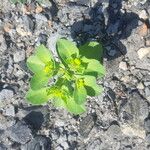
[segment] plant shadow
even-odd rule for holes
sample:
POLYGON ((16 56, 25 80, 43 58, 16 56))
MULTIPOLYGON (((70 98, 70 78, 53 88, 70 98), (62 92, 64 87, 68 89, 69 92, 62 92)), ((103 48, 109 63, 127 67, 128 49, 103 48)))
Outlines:
MULTIPOLYGON (((85 43, 89 41, 95 40, 102 43, 104 50, 103 58, 105 58, 109 61, 125 55, 127 52, 126 46, 120 41, 127 38, 131 35, 132 30, 136 28, 138 25, 139 18, 138 15, 132 12, 129 13, 122 9, 122 4, 123 0, 109 0, 107 1, 101 0, 95 4, 95 6, 90 9, 89 14, 89 18, 84 17, 86 18, 84 20, 78 21, 73 24, 71 28, 71 35, 75 42, 76 41, 79 45, 85 43)), ((87 9, 89 9, 88 6, 87 9)))

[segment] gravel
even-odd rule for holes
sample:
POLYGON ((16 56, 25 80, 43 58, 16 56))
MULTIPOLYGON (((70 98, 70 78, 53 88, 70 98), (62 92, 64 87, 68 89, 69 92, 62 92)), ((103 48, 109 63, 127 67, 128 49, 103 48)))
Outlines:
POLYGON ((150 54, 149 50, 150 42, 150 38, 149 34, 150 30, 149 24, 150 10, 149 6, 150 4, 148 0, 130 0, 126 1, 104 0, 52 0, 54 1, 45 0, 40 3, 33 2, 26 5, 9 3, 9 0, 2 0, 0 4, 0 84, 0 149, 5 150, 5 149, 38 150, 46 150, 53 149, 60 150, 75 149, 100 150, 104 149, 109 150, 146 150, 150 148, 149 137, 150 139, 150 120, 149 116, 150 110, 150 54), (32 106, 26 100, 25 96, 29 86, 29 82, 31 75, 26 65, 26 59, 33 53, 36 46, 43 44, 48 47, 56 59, 58 58, 56 51, 56 42, 59 37, 64 37, 79 45, 83 44, 87 41, 98 41, 102 42, 104 50, 104 58, 103 62, 106 69, 107 73, 104 79, 98 82, 104 86, 104 90, 102 94, 97 97, 88 98, 86 106, 88 111, 80 116, 75 116, 62 109, 57 109, 50 104, 45 106, 32 106))

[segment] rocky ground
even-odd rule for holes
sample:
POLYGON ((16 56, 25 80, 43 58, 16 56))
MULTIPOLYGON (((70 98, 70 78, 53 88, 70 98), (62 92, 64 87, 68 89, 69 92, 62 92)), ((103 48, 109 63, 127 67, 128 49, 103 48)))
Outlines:
POLYGON ((0 5, 0 150, 94 150, 150 150, 150 55, 150 0, 54 0, 45 0, 39 5, 35 2, 25 5, 18 4, 14 5, 8 0, 1 0, 0 5), (43 42, 56 56, 55 47, 56 40, 61 37, 66 37, 79 45, 90 40, 102 41, 105 51, 104 62, 107 72, 106 76, 101 82, 105 89, 102 95, 95 97, 89 99, 87 105, 87 112, 79 116, 74 116, 62 109, 57 109, 50 105, 36 107, 28 104, 24 97, 29 87, 29 80, 31 75, 26 65, 26 60, 31 54, 36 46, 43 42))

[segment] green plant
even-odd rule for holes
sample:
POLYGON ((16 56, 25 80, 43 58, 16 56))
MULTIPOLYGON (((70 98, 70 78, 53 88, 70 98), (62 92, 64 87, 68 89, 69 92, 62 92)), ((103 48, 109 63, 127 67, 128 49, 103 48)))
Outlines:
POLYGON ((36 50, 35 54, 30 56, 27 61, 27 66, 34 74, 30 82, 31 87, 26 96, 29 102, 33 104, 38 105, 45 103, 51 100, 56 107, 64 107, 70 112, 74 114, 82 114, 85 110, 85 103, 87 96, 96 96, 102 92, 102 87, 96 84, 96 78, 100 78, 104 76, 105 70, 102 64, 97 60, 97 55, 103 50, 100 44, 96 42, 90 42, 78 48, 71 42, 65 39, 58 39, 56 46, 58 55, 60 59, 59 62, 55 60, 50 52, 44 45, 40 45, 36 50), (50 79, 55 79, 55 82, 50 81, 50 79), (92 51, 92 59, 90 54, 92 51))

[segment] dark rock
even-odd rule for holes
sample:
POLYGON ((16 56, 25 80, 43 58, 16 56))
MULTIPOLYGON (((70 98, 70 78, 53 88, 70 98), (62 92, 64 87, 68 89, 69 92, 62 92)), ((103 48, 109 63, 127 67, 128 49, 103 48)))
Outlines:
POLYGON ((24 144, 28 142, 32 137, 32 135, 31 131, 25 122, 21 121, 18 122, 14 125, 8 129, 7 134, 12 140, 18 143, 24 144))
POLYGON ((33 127, 33 129, 38 130, 39 130, 42 125, 44 122, 44 117, 42 113, 37 111, 33 111, 30 113, 24 118, 25 122, 33 127))
POLYGON ((83 137, 87 138, 94 125, 96 120, 96 116, 94 116, 90 114, 88 115, 84 118, 83 119, 80 123, 79 128, 79 132, 83 137))
POLYGON ((44 136, 40 135, 37 136, 33 138, 35 139, 33 139, 29 142, 24 145, 21 146, 21 150, 51 150, 51 144, 50 139, 44 136))

